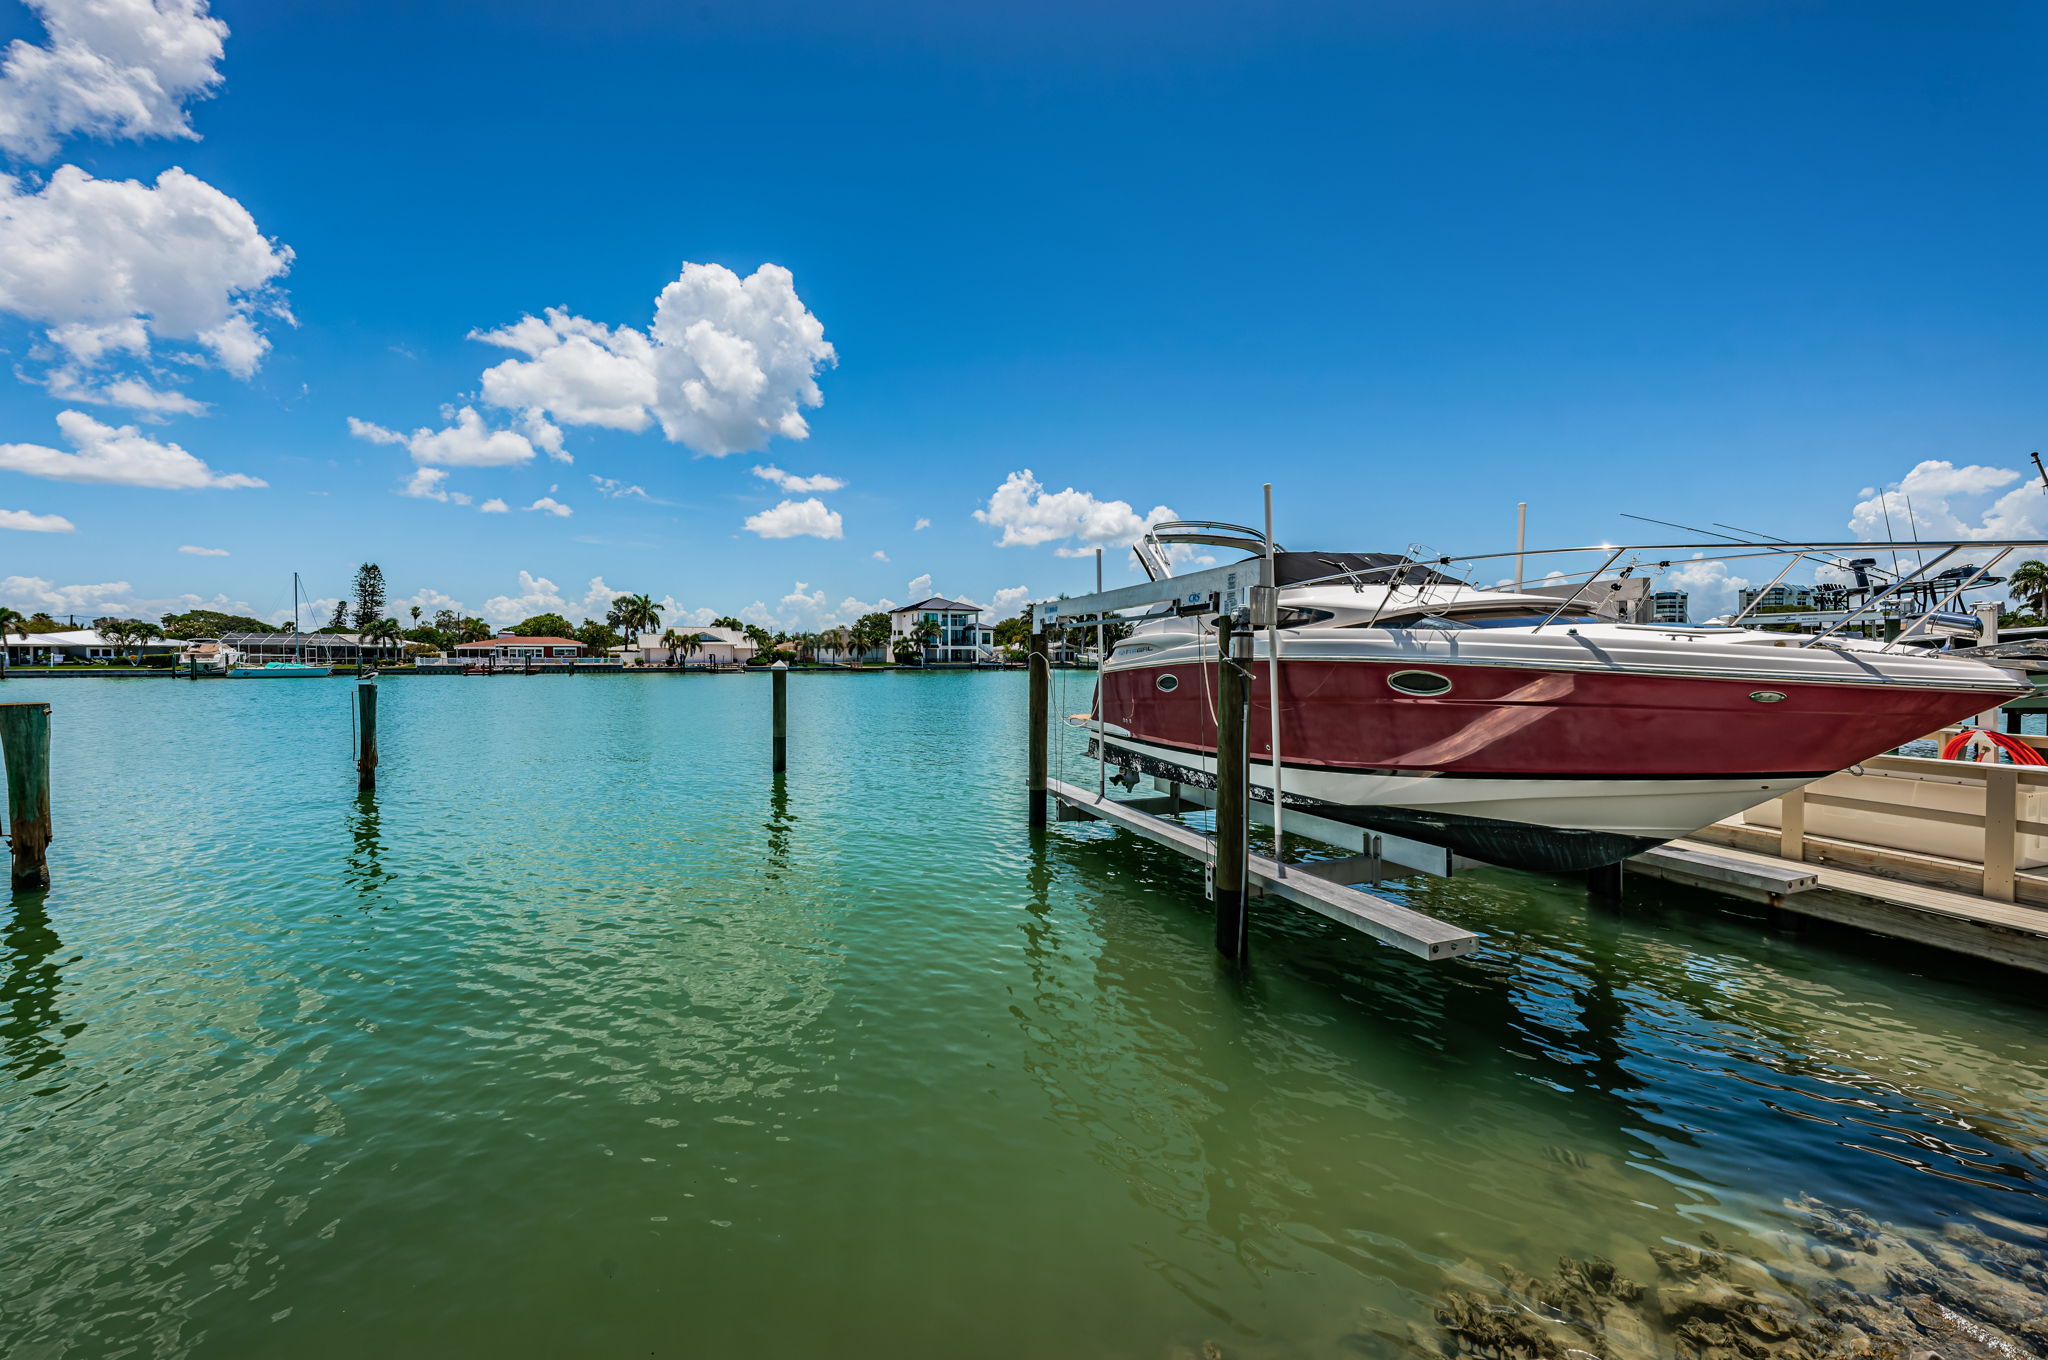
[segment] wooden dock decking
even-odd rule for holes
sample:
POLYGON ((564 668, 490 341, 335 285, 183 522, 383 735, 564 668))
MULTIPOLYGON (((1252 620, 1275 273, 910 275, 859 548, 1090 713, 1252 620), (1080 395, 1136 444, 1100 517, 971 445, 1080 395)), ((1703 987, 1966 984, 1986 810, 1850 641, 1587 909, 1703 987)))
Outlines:
MULTIPOLYGON (((1789 893, 1770 903, 1776 909, 2040 973, 2048 973, 2048 909, 1988 899, 1980 895, 1822 862, 1794 861, 1730 843, 1743 832, 1765 839, 1751 829, 1724 823, 1708 829, 1698 838, 1671 843, 1663 851, 1695 854, 1752 866, 1758 870, 1815 878, 1814 887, 1789 893)), ((1636 860, 1630 866, 1657 876, 1659 870, 1636 860)))

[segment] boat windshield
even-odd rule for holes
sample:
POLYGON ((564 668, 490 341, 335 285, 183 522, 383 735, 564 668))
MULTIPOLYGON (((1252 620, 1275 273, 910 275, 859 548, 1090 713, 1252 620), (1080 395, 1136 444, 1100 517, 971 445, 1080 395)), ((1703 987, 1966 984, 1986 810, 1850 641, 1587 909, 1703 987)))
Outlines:
POLYGON ((1547 609, 1525 606, 1499 606, 1458 612, 1454 615, 1412 615, 1382 620, 1375 626, 1398 629, 1459 630, 1474 628, 1530 627, 1548 620, 1554 624, 1567 625, 1595 624, 1601 621, 1592 615, 1562 614, 1553 618, 1547 609))

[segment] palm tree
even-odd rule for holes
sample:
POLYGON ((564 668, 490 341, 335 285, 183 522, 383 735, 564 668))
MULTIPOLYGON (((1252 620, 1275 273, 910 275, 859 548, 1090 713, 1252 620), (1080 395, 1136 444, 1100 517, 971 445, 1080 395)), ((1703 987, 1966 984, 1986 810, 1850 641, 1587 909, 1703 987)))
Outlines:
POLYGON ((486 641, 494 636, 493 630, 484 620, 472 616, 461 619, 455 631, 459 643, 486 641))
POLYGON ((386 618, 374 622, 362 631, 361 637, 364 642, 376 645, 394 645, 402 641, 400 625, 396 619, 386 618))
POLYGON ((814 659, 817 650, 825 650, 836 654, 843 660, 850 644, 849 630, 842 626, 835 626, 819 633, 814 640, 814 659))
POLYGON ((420 620, 422 616, 422 607, 416 604, 410 607, 410 615, 415 628, 418 628, 420 620))
POLYGON ((8 634, 19 633, 26 635, 26 617, 12 608, 0 607, 0 676, 4 676, 9 661, 8 642, 8 634))
POLYGON ((686 665, 690 657, 702 650, 703 644, 701 636, 695 630, 681 635, 680 644, 686 665))
POLYGON ((941 634, 940 626, 929 617, 917 621, 910 630, 910 638, 917 644, 920 663, 925 658, 926 649, 933 648, 941 634))
POLYGON ((2012 592, 2026 601, 2037 618, 2048 618, 2048 563, 2030 558, 2018 564, 2009 575, 2007 583, 2012 592))
POLYGON ((861 665, 866 652, 872 649, 886 648, 890 641, 890 628, 887 616, 879 613, 872 613, 859 619, 848 634, 848 640, 853 649, 853 665, 861 665))
POLYGON ((684 635, 677 628, 671 627, 663 633, 659 644, 669 651, 669 664, 674 665, 677 661, 677 654, 682 649, 684 642, 684 635))

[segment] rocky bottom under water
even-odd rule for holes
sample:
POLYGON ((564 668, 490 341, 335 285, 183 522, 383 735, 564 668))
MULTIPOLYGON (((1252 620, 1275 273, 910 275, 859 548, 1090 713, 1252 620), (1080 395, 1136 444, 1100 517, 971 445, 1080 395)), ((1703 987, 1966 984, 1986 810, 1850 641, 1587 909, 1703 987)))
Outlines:
POLYGON ((1401 1329, 1367 1326, 1356 1339, 1362 1350, 1447 1360, 1634 1360, 1668 1356, 1688 1360, 2022 1360, 2048 1356, 2048 1232, 2018 1224, 2001 1225, 2038 1241, 2029 1246, 1995 1237, 1974 1224, 1952 1223, 1938 1236, 1920 1239, 1858 1213, 1804 1198, 1786 1205, 1804 1220, 1805 1232, 1781 1234, 1782 1259, 1768 1267, 1702 1233, 1700 1245, 1650 1249, 1655 1279, 1632 1280, 1605 1259, 1562 1258, 1549 1278, 1536 1278, 1504 1265, 1489 1275, 1473 1266, 1468 1283, 1447 1289, 1437 1300, 1434 1329, 1417 1323, 1401 1329))

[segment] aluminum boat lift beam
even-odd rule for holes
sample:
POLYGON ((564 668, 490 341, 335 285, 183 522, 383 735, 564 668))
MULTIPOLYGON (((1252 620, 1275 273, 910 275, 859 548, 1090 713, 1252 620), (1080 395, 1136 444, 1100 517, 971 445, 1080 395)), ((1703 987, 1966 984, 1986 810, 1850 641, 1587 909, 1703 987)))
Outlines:
MULTIPOLYGON (((1479 937, 1472 932, 1425 915, 1393 901, 1320 875, 1315 865, 1289 865, 1255 854, 1247 856, 1247 875, 1258 894, 1288 900, 1420 958, 1437 961, 1461 957, 1479 948, 1479 937)), ((1195 859, 1207 861, 1213 851, 1210 839, 1199 831, 1060 780, 1048 778, 1046 788, 1062 809, 1063 816, 1106 822, 1195 859)))

